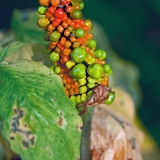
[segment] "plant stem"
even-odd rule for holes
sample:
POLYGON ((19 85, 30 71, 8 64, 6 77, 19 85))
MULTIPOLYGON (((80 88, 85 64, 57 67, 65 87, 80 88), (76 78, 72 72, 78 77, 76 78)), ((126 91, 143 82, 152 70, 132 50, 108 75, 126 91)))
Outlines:
POLYGON ((94 107, 91 107, 87 109, 86 113, 82 116, 83 124, 82 131, 81 146, 81 153, 80 158, 81 156, 80 160, 90 160, 90 140, 91 128, 92 118, 94 110, 94 107))

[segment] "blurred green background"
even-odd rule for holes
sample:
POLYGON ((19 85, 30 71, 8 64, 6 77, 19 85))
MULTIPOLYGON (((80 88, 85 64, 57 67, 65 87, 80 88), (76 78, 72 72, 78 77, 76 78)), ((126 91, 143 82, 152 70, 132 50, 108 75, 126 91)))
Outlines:
MULTIPOLYGON (((143 0, 139 1, 131 0, 119 0, 121 1, 113 0, 84 0, 85 6, 83 13, 85 17, 95 21, 99 23, 104 28, 105 32, 108 37, 112 47, 122 59, 128 60, 132 62, 137 65, 140 71, 140 76, 139 83, 143 92, 143 96, 142 103, 137 107, 137 111, 143 123, 160 146, 160 62, 159 64, 160 58, 160 0, 143 0)), ((19 9, 34 8, 38 8, 38 0, 13 0, 7 0, 1 1, 0 8, 0 29, 8 28, 10 25, 10 21, 13 9, 17 8, 19 9)))

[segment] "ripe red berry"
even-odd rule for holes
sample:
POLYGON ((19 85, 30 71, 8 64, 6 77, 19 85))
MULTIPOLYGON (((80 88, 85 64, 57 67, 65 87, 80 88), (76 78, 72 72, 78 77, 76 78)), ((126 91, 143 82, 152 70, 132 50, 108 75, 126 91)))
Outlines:
POLYGON ((62 0, 61 3, 63 6, 67 5, 71 3, 71 0, 62 0))
POLYGON ((64 17, 64 12, 62 8, 60 8, 56 10, 54 14, 55 18, 59 18, 60 19, 64 17))

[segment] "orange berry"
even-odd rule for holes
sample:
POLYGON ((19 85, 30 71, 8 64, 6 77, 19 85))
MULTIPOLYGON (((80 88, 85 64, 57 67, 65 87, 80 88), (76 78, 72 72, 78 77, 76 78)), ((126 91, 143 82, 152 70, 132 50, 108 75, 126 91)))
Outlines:
MULTIPOLYGON (((66 81, 67 79, 67 83, 70 83, 72 82, 72 79, 69 77, 67 77, 66 81)), ((70 85, 71 85, 72 84, 70 84, 70 85)))
POLYGON ((58 42, 57 46, 60 50, 62 46, 60 43, 59 44, 58 42))
POLYGON ((88 47, 86 47, 86 52, 89 53, 90 52, 90 48, 88 47))
POLYGON ((86 39, 92 39, 93 38, 93 34, 91 33, 87 33, 86 35, 86 39))
POLYGON ((45 13, 46 17, 47 18, 51 18, 52 16, 53 15, 48 12, 45 13))
POLYGON ((74 89, 75 88, 75 84, 73 83, 71 83, 71 88, 74 89))
POLYGON ((70 55, 71 51, 71 49, 64 49, 63 52, 63 54, 67 56, 70 55))
POLYGON ((67 6, 65 10, 67 10, 65 11, 71 13, 73 9, 72 6, 67 6))
POLYGON ((65 45, 66 41, 66 38, 64 37, 62 37, 60 41, 61 46, 62 45, 65 45))
POLYGON ((74 94, 79 94, 79 92, 78 88, 74 88, 73 91, 74 89, 74 94))
POLYGON ((58 7, 60 4, 60 0, 51 0, 52 7, 53 6, 58 7))
POLYGON ((77 87, 78 89, 79 86, 77 81, 74 82, 75 87, 77 87))
POLYGON ((57 29, 58 31, 58 32, 62 33, 64 30, 63 26, 61 25, 59 25, 57 29))
POLYGON ((50 2, 50 0, 39 0, 39 4, 43 6, 49 6, 50 2))
POLYGON ((64 32, 64 34, 67 38, 70 34, 70 32, 67 28, 64 32))
POLYGON ((51 42, 53 46, 54 44, 56 46, 58 42, 58 41, 54 42, 51 42))
POLYGON ((86 31, 88 31, 88 29, 89 29, 87 25, 83 25, 81 28, 86 31))
POLYGON ((59 75, 62 79, 63 75, 64 77, 63 73, 59 73, 59 75))
POLYGON ((65 28, 69 27, 68 26, 67 22, 62 22, 62 26, 65 28))
POLYGON ((70 18, 69 18, 67 18, 66 22, 69 26, 72 21, 70 18))
POLYGON ((65 63, 69 60, 68 57, 69 56, 65 56, 63 57, 62 58, 64 63, 65 63))
POLYGON ((76 23, 74 26, 74 28, 80 28, 80 24, 76 23))
POLYGON ((65 46, 64 44, 65 48, 69 48, 72 44, 70 41, 66 41, 65 46))
POLYGON ((60 50, 57 46, 55 49, 55 52, 60 53, 60 50))
POLYGON ((63 76, 62 80, 64 85, 65 84, 67 83, 67 82, 65 77, 63 76))
POLYGON ((80 44, 83 44, 83 39, 79 38, 77 39, 80 44))
POLYGON ((102 65, 106 63, 105 60, 102 60, 101 65, 102 63, 102 65))
POLYGON ((55 28, 51 23, 47 28, 48 31, 50 32, 55 30, 55 28))
POLYGON ((62 51, 65 49, 62 45, 61 50, 62 51))
POLYGON ((50 51, 51 50, 55 48, 56 46, 51 43, 49 43, 47 47, 50 51))
POLYGON ((75 22, 71 21, 70 26, 73 27, 75 26, 75 22))
POLYGON ((62 53, 60 53, 61 58, 62 57, 64 57, 67 56, 62 53))
POLYGON ((71 89, 69 89, 69 93, 70 95, 74 95, 74 91, 71 87, 71 89))
POLYGON ((55 20, 56 19, 52 16, 51 18, 50 16, 50 20, 51 22, 55 20))
POLYGON ((74 36, 70 36, 70 41, 72 42, 76 42, 77 40, 74 36))
POLYGON ((66 89, 70 89, 71 87, 69 83, 66 83, 65 86, 66 89))
POLYGON ((80 46, 80 43, 78 42, 74 42, 72 46, 74 48, 76 48, 80 46))

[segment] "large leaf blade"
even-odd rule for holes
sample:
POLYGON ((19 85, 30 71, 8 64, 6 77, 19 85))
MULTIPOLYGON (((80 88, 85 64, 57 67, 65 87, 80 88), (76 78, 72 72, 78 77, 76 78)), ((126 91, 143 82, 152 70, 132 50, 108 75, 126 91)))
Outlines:
POLYGON ((0 110, 0 114, 2 118, 3 125, 2 126, 2 132, 5 137, 10 143, 12 149, 21 156, 23 160, 27 160, 32 159, 32 160, 55 159, 65 159, 73 160, 79 157, 81 131, 79 128, 82 124, 80 117, 77 115, 77 111, 72 103, 65 95, 62 83, 60 78, 56 74, 51 74, 48 68, 38 63, 26 60, 22 60, 17 63, 10 65, 3 63, 0 66, 0 103, 1 105, 0 110))
POLYGON ((26 45, 27 45, 27 43, 17 42, 19 41, 15 41, 8 44, 8 45, 3 48, 4 47, 0 47, 0 62, 4 60, 5 58, 6 57, 16 52, 21 48, 26 45))

